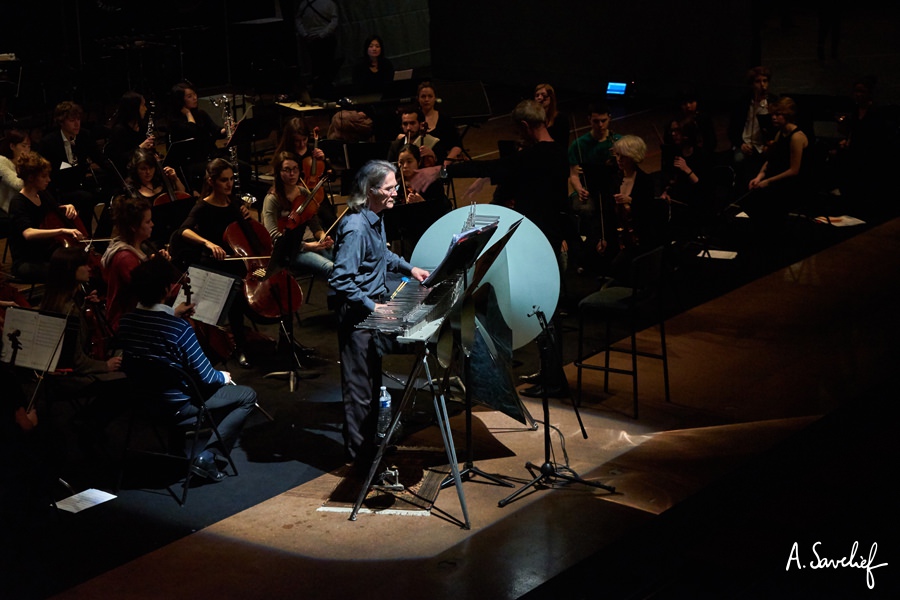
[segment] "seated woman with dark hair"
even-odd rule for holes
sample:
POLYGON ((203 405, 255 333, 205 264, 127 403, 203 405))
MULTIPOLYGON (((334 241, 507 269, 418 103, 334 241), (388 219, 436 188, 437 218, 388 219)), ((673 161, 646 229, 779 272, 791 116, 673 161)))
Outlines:
POLYGON ((191 190, 202 187, 205 166, 210 159, 221 154, 216 147, 216 141, 225 137, 225 129, 216 125, 211 116, 199 107, 199 97, 193 86, 185 81, 174 85, 170 94, 170 111, 168 119, 169 135, 168 161, 172 166, 183 168, 191 190))
POLYGON ((103 153, 123 176, 130 160, 136 149, 154 150, 155 138, 152 132, 148 131, 148 108, 144 97, 137 92, 129 91, 121 97, 117 110, 112 120, 110 135, 103 153))
POLYGON ((0 234, 8 235, 8 216, 11 199, 22 189, 24 182, 19 178, 16 167, 16 163, 21 156, 30 151, 31 147, 30 137, 23 131, 10 129, 0 141, 0 218, 3 222, 0 226, 0 234))
POLYGON ((411 256, 416 244, 428 228, 441 217, 451 211, 451 204, 443 190, 443 186, 437 181, 425 187, 416 176, 419 171, 420 150, 416 145, 408 144, 400 148, 398 160, 400 188, 398 192, 398 202, 394 209, 384 215, 386 236, 388 241, 398 241, 400 246, 398 254, 407 257, 411 256))
POLYGON ((393 64, 384 56, 384 44, 382 38, 377 35, 370 35, 364 42, 362 55, 353 66, 352 79, 354 92, 358 94, 366 94, 383 93, 393 80, 394 70, 393 64))
POLYGON ((444 156, 444 164, 446 165, 462 157, 461 141, 457 129, 449 117, 441 118, 440 114, 436 107, 438 100, 434 86, 429 82, 423 82, 418 86, 417 99, 420 108, 425 118, 428 133, 437 138, 442 152, 435 151, 435 153, 444 156))
POLYGON ((71 357, 72 373, 52 379, 54 383, 64 393, 100 394, 99 384, 103 383, 97 376, 118 371, 121 364, 121 357, 109 357, 105 343, 109 337, 101 328, 103 316, 96 313, 103 310, 95 291, 88 291, 87 287, 91 279, 91 268, 88 262, 88 254, 80 248, 60 248, 53 252, 49 265, 48 278, 43 298, 40 305, 40 310, 66 315, 70 325, 77 328, 77 341, 70 350, 65 341, 62 347, 62 355, 71 357))
POLYGON ((295 155, 302 163, 303 159, 314 157, 318 160, 325 161, 326 159, 324 152, 317 147, 314 149, 309 145, 310 136, 310 132, 305 120, 299 117, 292 117, 285 125, 273 155, 273 167, 276 159, 282 152, 289 152, 295 155))
MULTIPOLYGON (((299 158, 295 153, 281 151, 274 156, 274 184, 265 197, 262 212, 262 222, 274 241, 285 232, 285 224, 283 220, 290 212, 296 201, 303 203, 308 196, 297 183, 301 175, 299 158)), ((318 215, 314 215, 301 226, 304 230, 301 241, 291 259, 290 266, 293 271, 312 271, 325 277, 329 277, 334 267, 332 250, 333 242, 332 238, 326 236, 318 215)))
POLYGON ((168 180, 169 187, 174 191, 180 200, 188 196, 185 187, 172 167, 164 167, 161 174, 158 168, 159 163, 153 150, 140 148, 133 152, 128 163, 126 182, 141 197, 151 202, 168 191, 163 176, 168 180))
POLYGON ((83 232, 76 227, 67 227, 67 222, 77 219, 77 212, 73 204, 58 205, 47 191, 50 180, 51 164, 35 152, 29 152, 20 157, 17 165, 18 173, 24 183, 22 190, 11 200, 10 209, 11 230, 9 241, 13 261, 12 274, 28 282, 42 282, 46 280, 50 256, 60 242, 83 239, 83 232), (50 220, 61 226, 47 227, 50 220))

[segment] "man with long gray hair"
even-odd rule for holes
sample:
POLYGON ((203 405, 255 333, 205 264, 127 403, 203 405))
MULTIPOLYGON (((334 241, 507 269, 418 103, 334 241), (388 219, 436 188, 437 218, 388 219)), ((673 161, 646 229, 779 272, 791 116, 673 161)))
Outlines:
POLYGON ((355 327, 370 314, 382 308, 389 292, 385 277, 388 271, 405 274, 420 282, 428 277, 428 271, 414 267, 387 247, 382 212, 394 206, 398 188, 395 167, 386 161, 377 160, 366 163, 357 174, 355 190, 348 201, 349 210, 338 225, 336 234, 334 268, 329 280, 330 290, 329 305, 336 310, 339 318, 338 335, 341 362, 342 390, 345 415, 343 430, 346 459, 355 461, 361 454, 365 460, 374 456, 378 394, 381 384, 381 355, 375 343, 374 332, 355 327))

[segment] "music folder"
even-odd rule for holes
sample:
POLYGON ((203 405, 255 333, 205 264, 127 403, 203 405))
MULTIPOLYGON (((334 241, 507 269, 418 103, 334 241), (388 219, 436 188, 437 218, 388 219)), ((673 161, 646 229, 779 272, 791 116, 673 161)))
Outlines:
POLYGON ((478 257, 493 235, 499 225, 499 220, 482 227, 473 228, 454 235, 447 253, 440 263, 421 284, 426 287, 432 287, 449 278, 472 267, 478 257))

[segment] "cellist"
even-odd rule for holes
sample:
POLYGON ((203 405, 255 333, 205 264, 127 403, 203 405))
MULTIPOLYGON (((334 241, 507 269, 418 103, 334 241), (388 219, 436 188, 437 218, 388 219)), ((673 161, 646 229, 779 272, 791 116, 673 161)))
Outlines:
POLYGON ((50 181, 51 163, 35 152, 29 152, 19 158, 17 168, 19 176, 24 182, 23 189, 10 201, 10 213, 11 229, 9 241, 13 261, 12 272, 16 277, 28 282, 46 282, 50 257, 60 239, 75 241, 85 238, 85 232, 64 222, 61 217, 71 220, 77 218, 76 208, 73 204, 58 205, 47 191, 50 181), (55 219, 59 226, 47 227, 49 217, 55 219))
POLYGON ((178 199, 189 198, 184 185, 172 167, 164 167, 161 174, 157 167, 158 163, 154 150, 139 148, 133 154, 128 164, 128 172, 127 181, 139 195, 147 199, 152 203, 156 198, 165 193, 170 186, 177 195, 178 199))
MULTIPOLYGON (((228 254, 223 237, 227 227, 233 223, 251 218, 249 210, 241 201, 233 196, 234 172, 232 165, 226 159, 216 158, 209 162, 206 169, 202 198, 195 204, 187 218, 172 240, 186 243, 172 243, 173 262, 183 270, 192 264, 200 264, 219 271, 226 271, 242 281, 246 275, 246 269, 242 261, 226 261, 228 254)), ((228 316, 235 347, 234 352, 241 367, 250 368, 251 364, 246 352, 246 332, 243 319, 247 308, 247 301, 243 295, 236 295, 228 316)))

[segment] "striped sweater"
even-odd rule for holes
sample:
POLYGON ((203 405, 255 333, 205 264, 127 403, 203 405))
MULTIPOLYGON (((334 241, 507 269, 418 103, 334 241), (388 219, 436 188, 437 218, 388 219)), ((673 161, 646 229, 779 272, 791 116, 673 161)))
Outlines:
MULTIPOLYGON (((139 305, 137 309, 124 315, 121 319, 117 336, 118 344, 127 355, 122 367, 128 373, 127 354, 160 358, 180 366, 195 377, 197 381, 209 385, 225 385, 225 376, 213 367, 201 348, 192 327, 185 319, 175 316, 171 307, 160 304, 149 307, 139 305)), ((182 403, 189 399, 182 389, 167 389, 163 393, 167 401, 174 403, 182 403)))

